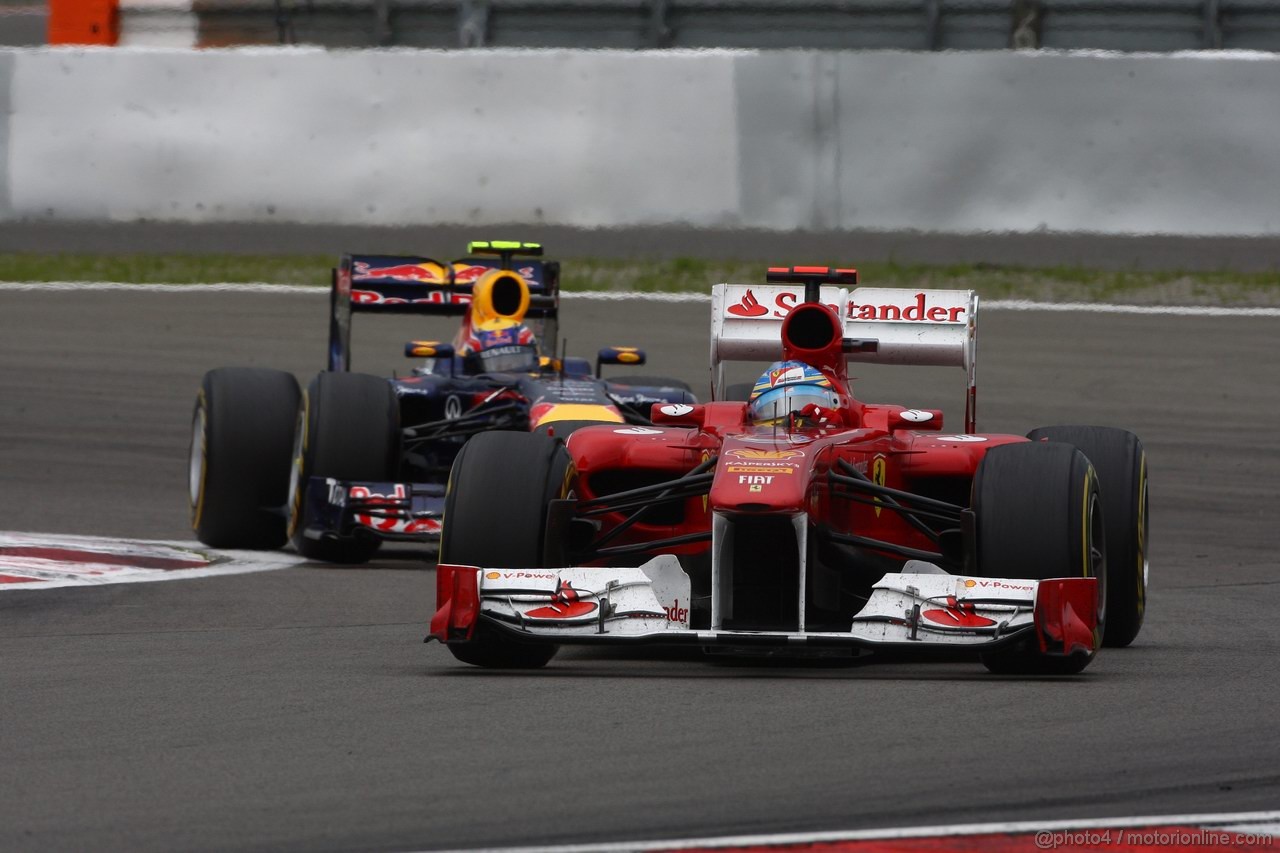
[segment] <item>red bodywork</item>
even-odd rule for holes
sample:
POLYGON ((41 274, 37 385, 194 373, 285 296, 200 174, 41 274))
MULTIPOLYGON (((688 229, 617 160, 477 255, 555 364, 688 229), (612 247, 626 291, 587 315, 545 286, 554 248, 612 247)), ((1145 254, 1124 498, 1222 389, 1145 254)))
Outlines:
MULTIPOLYGON (((843 461, 879 485, 968 504, 969 483, 989 447, 1028 440, 1018 435, 950 436, 942 432, 942 411, 863 403, 852 396, 841 339, 837 333, 825 346, 807 347, 801 343, 807 330, 826 322, 833 329, 841 328, 835 311, 828 305, 807 302, 790 312, 783 324, 783 359, 803 361, 823 371, 840 395, 842 406, 829 423, 819 425, 800 419, 786 428, 752 426, 743 402, 718 402, 679 408, 654 405, 651 418, 658 429, 646 434, 604 427, 583 428, 571 437, 567 446, 576 472, 575 497, 590 500, 619 490, 619 484, 640 485, 678 478, 715 456, 714 480, 709 494, 685 499, 682 513, 664 512, 656 519, 640 519, 612 542, 619 545, 665 539, 710 530, 714 511, 736 516, 808 513, 810 522, 925 551, 934 547, 925 535, 883 504, 832 499, 826 476, 843 461)), ((683 556, 707 551, 706 541, 664 547, 662 551, 683 556)), ((600 517, 604 530, 624 520, 628 513, 620 512, 600 517)))
MULTIPOLYGON (((764 427, 750 422, 747 402, 653 405, 650 426, 601 425, 579 428, 564 443, 568 461, 558 498, 548 502, 540 566, 567 568, 481 567, 440 563, 437 576, 437 607, 429 637, 454 645, 474 642, 482 621, 491 646, 468 661, 494 666, 527 664, 495 653, 501 636, 528 644, 666 642, 786 655, 856 647, 923 647, 967 653, 982 648, 1013 648, 1030 641, 1033 655, 1079 661, 1096 649, 1098 590, 1094 577, 1035 580, 984 578, 978 570, 972 483, 990 447, 1029 441, 1020 435, 972 434, 972 406, 966 413, 966 433, 944 434, 942 411, 861 402, 851 394, 847 363, 852 354, 874 354, 892 363, 954 363, 908 360, 912 343, 926 351, 922 358, 939 359, 937 335, 929 342, 889 329, 885 339, 845 337, 840 310, 820 301, 820 289, 806 281, 806 299, 781 318, 781 357, 821 370, 836 394, 835 408, 806 407, 764 427), (534 573, 544 585, 533 598, 500 585, 508 570, 534 573), (631 630, 629 606, 666 609, 668 623, 631 630), (625 598, 636 589, 654 598, 647 606, 625 598), (572 624, 547 627, 541 621, 562 619, 572 624), (685 585, 670 606, 672 584, 685 585)), ((749 291, 720 306, 729 317, 763 317, 749 291)), ((731 356, 743 358, 767 351, 749 329, 732 339, 731 356)), ((856 273, 815 269, 819 280, 856 281, 856 273)), ((931 309, 921 292, 908 307, 927 317, 931 309)), ((965 366, 972 368, 972 322, 966 328, 965 366)), ((722 351, 713 316, 713 367, 722 351)), ((809 275, 808 268, 795 268, 786 275, 809 275)))

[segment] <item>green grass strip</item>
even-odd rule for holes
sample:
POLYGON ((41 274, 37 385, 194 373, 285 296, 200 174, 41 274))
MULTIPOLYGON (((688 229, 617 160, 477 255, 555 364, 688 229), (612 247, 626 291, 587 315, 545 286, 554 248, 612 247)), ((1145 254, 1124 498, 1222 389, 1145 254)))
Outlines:
MULTIPOLYGON (((1035 269, 982 264, 922 265, 870 263, 858 266, 864 284, 891 287, 975 289, 985 299, 1022 299, 1153 304, 1280 305, 1280 273, 1102 271, 1068 267, 1035 269)), ((62 255, 52 259, 45 254, 0 253, 0 281, 105 281, 131 283, 240 283, 257 282, 327 286, 336 255, 265 256, 212 254, 170 255, 134 254, 108 255, 62 255)), ((764 264, 679 258, 653 261, 577 259, 563 263, 562 278, 564 289, 658 292, 707 292, 713 283, 727 281, 739 283, 763 282, 764 264)))

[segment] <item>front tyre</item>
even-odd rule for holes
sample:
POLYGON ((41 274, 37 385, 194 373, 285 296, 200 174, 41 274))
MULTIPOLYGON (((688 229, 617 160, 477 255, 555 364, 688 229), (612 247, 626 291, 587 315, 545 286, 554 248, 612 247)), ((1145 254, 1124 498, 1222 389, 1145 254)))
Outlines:
POLYGON ((1118 428, 1070 425, 1038 428, 1027 435, 1033 441, 1063 442, 1079 448, 1089 459, 1097 472, 1106 525, 1107 599, 1107 619, 1103 644, 1110 647, 1125 647, 1136 638, 1143 624, 1149 565, 1147 550, 1149 520, 1147 462, 1142 442, 1132 433, 1118 428))
POLYGON ((381 544, 375 537, 356 539, 325 537, 315 538, 307 536, 306 491, 311 478, 331 478, 342 481, 388 482, 396 479, 400 449, 399 404, 389 381, 369 375, 339 372, 319 373, 309 386, 298 410, 293 453, 293 474, 290 483, 290 538, 298 553, 311 560, 342 563, 366 562, 381 544))
MULTIPOLYGON (((569 459, 562 442, 545 435, 505 431, 481 433, 469 440, 454 461, 447 490, 439 562, 488 568, 545 568, 544 551, 548 503, 567 494, 571 472, 569 459)), ((557 645, 499 638, 482 624, 476 626, 476 636, 469 642, 449 645, 450 652, 463 663, 492 668, 537 668, 546 665, 558 651, 557 645)))
MULTIPOLYGON (((978 468, 973 484, 972 507, 975 514, 977 573, 987 577, 1042 579, 1077 577, 1097 577, 1099 584, 1097 619, 1099 630, 1104 629, 1107 603, 1105 599, 1106 565, 1104 520, 1097 475, 1087 456, 1069 444, 1030 442, 997 446, 988 451, 978 468)), ((1091 663, 1094 653, 1065 656, 1044 656, 1033 643, 981 656, 990 672, 1028 674, 1075 674, 1091 663)))
POLYGON ((295 376, 283 371, 260 368, 219 368, 205 373, 194 407, 189 455, 189 506, 192 527, 199 541, 214 548, 271 549, 282 547, 288 539, 285 509, 289 489, 290 452, 300 392, 295 376))

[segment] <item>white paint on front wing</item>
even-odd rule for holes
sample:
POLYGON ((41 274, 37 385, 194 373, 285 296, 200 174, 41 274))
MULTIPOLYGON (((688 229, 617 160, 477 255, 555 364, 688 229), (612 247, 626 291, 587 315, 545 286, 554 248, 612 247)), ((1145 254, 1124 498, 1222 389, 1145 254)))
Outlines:
POLYGON ((479 579, 483 614, 533 634, 570 636, 616 633, 630 636, 673 630, 688 630, 690 605, 690 581, 674 555, 661 555, 636 568, 511 569, 482 571, 479 579))
POLYGON ((873 642, 923 642, 952 645, 972 645, 984 643, 1034 625, 1034 605, 1038 584, 1036 580, 987 578, 927 573, 890 573, 875 584, 869 602, 855 615, 850 631, 856 637, 873 642))

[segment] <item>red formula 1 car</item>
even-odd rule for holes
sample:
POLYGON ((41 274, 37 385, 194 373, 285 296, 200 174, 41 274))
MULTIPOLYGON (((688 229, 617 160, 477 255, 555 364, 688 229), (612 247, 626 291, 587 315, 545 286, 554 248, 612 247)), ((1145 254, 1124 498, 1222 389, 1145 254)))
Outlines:
POLYGON ((713 289, 711 341, 717 403, 654 405, 651 426, 593 426, 575 432, 566 443, 544 436, 508 433, 480 434, 465 447, 452 468, 431 633, 465 663, 497 667, 541 667, 561 644, 687 644, 713 652, 749 654, 864 654, 882 650, 923 649, 978 658, 995 672, 1076 673, 1088 665, 1101 645, 1128 645, 1142 625, 1147 567, 1147 467, 1141 442, 1130 432, 1106 427, 1066 426, 1039 428, 1026 437, 975 432, 977 295, 967 291, 856 288, 856 271, 800 267, 770 270, 767 286, 718 285, 713 289), (861 402, 849 390, 849 361, 964 366, 968 380, 965 430, 944 432, 941 411, 861 402), (757 381, 747 402, 722 401, 724 360, 779 360, 757 381))

